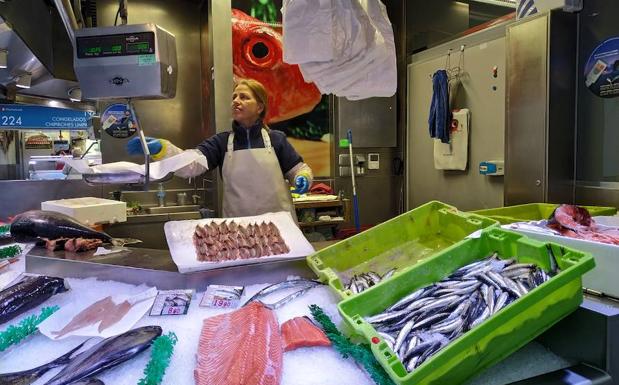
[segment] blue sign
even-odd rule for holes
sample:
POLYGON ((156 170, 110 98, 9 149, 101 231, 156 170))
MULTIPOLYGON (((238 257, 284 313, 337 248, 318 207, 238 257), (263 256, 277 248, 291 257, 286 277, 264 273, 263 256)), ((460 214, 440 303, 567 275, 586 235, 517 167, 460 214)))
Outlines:
POLYGON ((86 130, 92 128, 92 118, 93 112, 81 111, 69 109, 31 105, 11 104, 0 104, 0 129, 39 129, 86 130))
POLYGON ((619 38, 615 37, 605 41, 597 47, 591 54, 585 65, 584 71, 585 83, 588 89, 596 95, 605 98, 611 98, 619 96, 619 38))
POLYGON ((137 130, 137 126, 135 118, 126 104, 113 104, 108 106, 101 115, 102 128, 107 134, 115 138, 122 138, 120 139, 128 138, 134 135, 137 130))

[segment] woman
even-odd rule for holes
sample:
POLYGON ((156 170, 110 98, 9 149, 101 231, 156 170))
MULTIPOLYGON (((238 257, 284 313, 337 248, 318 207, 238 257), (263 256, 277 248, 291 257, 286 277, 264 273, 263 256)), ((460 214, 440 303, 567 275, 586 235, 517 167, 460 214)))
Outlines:
MULTIPOLYGON (((198 151, 207 158, 208 169, 221 167, 223 182, 223 217, 235 217, 257 215, 268 212, 289 211, 296 218, 289 188, 284 179, 292 182, 296 193, 307 193, 313 178, 312 171, 290 144, 283 132, 270 130, 263 121, 268 107, 266 91, 262 84, 254 80, 248 79, 237 82, 232 95, 232 131, 219 133, 199 144, 194 151, 198 151)), ((148 147, 155 161, 183 151, 164 139, 147 138, 148 147)), ((178 176, 187 177, 197 176, 207 170, 197 163, 176 172, 178 176)), ((127 149, 130 154, 142 154, 139 138, 132 138, 127 145, 127 149)))

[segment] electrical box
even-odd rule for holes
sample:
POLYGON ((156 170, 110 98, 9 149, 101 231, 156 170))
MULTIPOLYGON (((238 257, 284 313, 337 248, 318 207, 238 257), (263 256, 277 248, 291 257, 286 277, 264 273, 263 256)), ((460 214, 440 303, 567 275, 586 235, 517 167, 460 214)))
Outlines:
POLYGON ((368 155, 368 164, 367 168, 371 170, 378 170, 380 167, 380 154, 376 153, 371 153, 369 154, 368 155))
POLYGON ((491 161, 485 161, 481 162, 479 166, 479 170, 480 174, 490 176, 500 176, 504 175, 504 161, 500 160, 493 160, 491 161))

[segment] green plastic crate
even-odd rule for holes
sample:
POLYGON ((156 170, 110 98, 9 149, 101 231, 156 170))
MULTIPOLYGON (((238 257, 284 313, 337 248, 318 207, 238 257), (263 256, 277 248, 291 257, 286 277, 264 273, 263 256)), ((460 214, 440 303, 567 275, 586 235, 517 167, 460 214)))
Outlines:
POLYGON ((590 254, 577 251, 555 244, 536 241, 519 234, 497 228, 492 228, 484 231, 480 238, 470 239, 416 265, 394 278, 380 283, 354 297, 342 301, 338 306, 340 313, 351 328, 370 343, 373 354, 396 384, 413 385, 457 385, 508 356, 532 340, 578 307, 582 301, 581 276, 596 265, 590 254), (546 245, 550 245, 561 270, 556 276, 507 306, 476 327, 452 342, 425 362, 411 373, 407 373, 403 365, 371 325, 361 318, 379 313, 409 293, 445 278, 459 268, 486 257, 496 250, 504 258, 514 258, 523 263, 534 263, 548 271, 550 267, 550 258, 546 245))
POLYGON ((462 240, 473 232, 492 226, 498 226, 497 221, 470 213, 459 212, 455 207, 436 201, 432 201, 345 240, 337 243, 307 257, 307 263, 322 281, 326 283, 343 299, 354 295, 350 290, 346 290, 340 276, 348 276, 359 272, 374 271, 382 275, 395 266, 400 271, 462 240))
MULTIPOLYGON (((491 218, 498 221, 502 224, 509 224, 517 222, 548 219, 553 212, 559 205, 550 203, 533 203, 490 209, 471 211, 473 213, 491 218)), ((592 216, 598 216, 615 215, 617 212, 617 208, 611 207, 585 206, 580 206, 587 209, 592 216)))

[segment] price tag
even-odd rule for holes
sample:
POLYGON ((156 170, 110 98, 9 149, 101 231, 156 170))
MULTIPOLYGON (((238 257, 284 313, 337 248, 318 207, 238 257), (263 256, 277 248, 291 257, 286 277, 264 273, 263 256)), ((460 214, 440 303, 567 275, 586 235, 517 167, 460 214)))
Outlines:
POLYGON ((193 294, 193 290, 170 290, 166 291, 159 291, 151 309, 150 314, 151 316, 170 315, 182 315, 187 314, 193 294))
POLYGON ((245 287, 240 286, 210 285, 209 284, 200 303, 200 307, 219 308, 237 308, 240 302, 240 299, 245 287))

